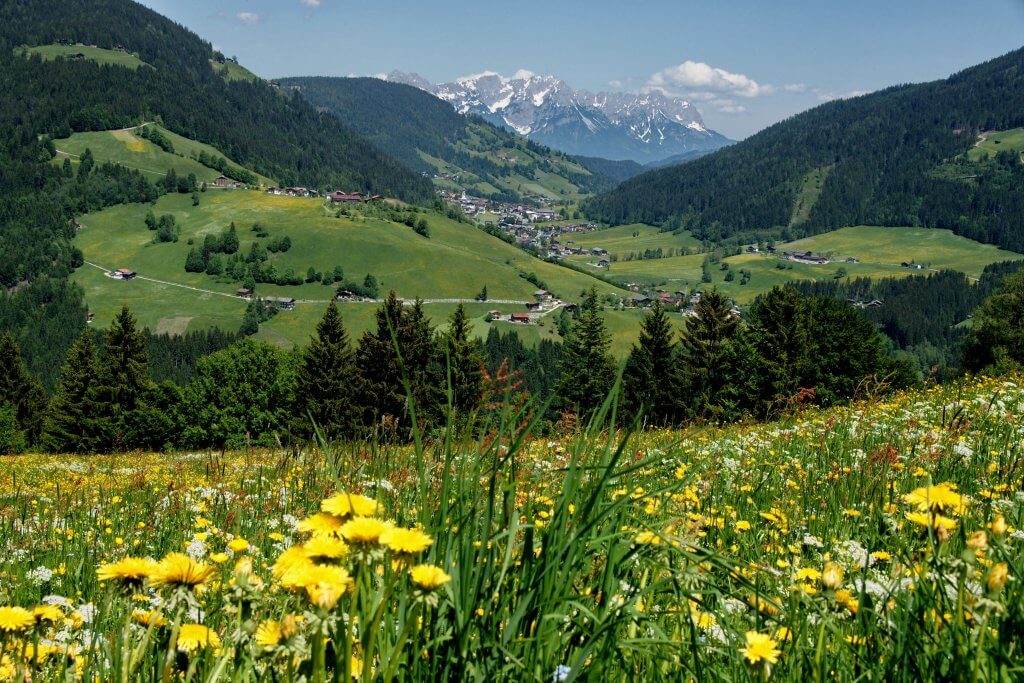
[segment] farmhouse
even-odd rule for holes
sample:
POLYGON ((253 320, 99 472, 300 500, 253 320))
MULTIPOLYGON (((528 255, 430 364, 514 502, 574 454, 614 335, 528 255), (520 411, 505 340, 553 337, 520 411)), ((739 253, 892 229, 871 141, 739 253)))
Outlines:
POLYGON ((339 191, 335 191, 329 195, 329 198, 332 203, 339 204, 357 204, 362 202, 364 198, 360 193, 344 193, 339 191))
POLYGON ((552 293, 542 289, 538 290, 534 293, 534 297, 541 302, 552 301, 553 297, 552 293))
POLYGON ((487 317, 491 319, 497 319, 501 317, 501 311, 496 309, 487 312, 487 317))
POLYGON ((350 300, 355 299, 357 295, 353 292, 349 290, 341 289, 336 292, 335 299, 341 301, 346 300, 350 300))
POLYGON ((233 189, 240 187, 239 183, 223 175, 219 175, 213 182, 214 187, 233 189))
POLYGON ((247 300, 251 300, 253 296, 252 290, 243 287, 236 290, 236 296, 243 299, 247 300))
POLYGON ((604 268, 610 267, 610 262, 607 258, 603 258, 598 261, 598 266, 604 268))
POLYGON ((280 310, 290 310, 294 309, 296 303, 294 298, 282 297, 266 297, 265 301, 269 304, 277 306, 280 310))
POLYGON ((129 280, 133 279, 137 276, 136 272, 126 268, 121 268, 111 274, 115 279, 129 280))
POLYGON ((539 302, 526 302, 526 308, 531 311, 538 311, 542 310, 542 304, 539 302))
POLYGON ((512 313, 509 318, 510 322, 519 323, 524 323, 528 324, 530 322, 530 318, 529 314, 523 313, 512 313))

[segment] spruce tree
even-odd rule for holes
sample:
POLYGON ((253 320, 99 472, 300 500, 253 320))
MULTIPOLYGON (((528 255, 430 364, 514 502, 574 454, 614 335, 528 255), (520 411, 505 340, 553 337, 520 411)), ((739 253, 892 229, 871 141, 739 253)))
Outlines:
POLYGON ((615 373, 615 363, 609 351, 611 341, 600 312, 596 289, 592 287, 585 295, 577 317, 564 344, 561 366, 561 379, 556 393, 562 407, 582 415, 588 414, 602 405, 613 385, 615 373))
POLYGON ((441 417, 444 411, 445 400, 445 368, 432 326, 423 309, 423 302, 417 299, 415 303, 405 311, 398 329, 399 348, 402 364, 409 386, 419 426, 423 428, 436 423, 441 417))
POLYGON ((95 389, 99 367, 96 355, 96 347, 91 330, 86 329, 74 343, 62 371, 56 392, 50 404, 44 424, 42 443, 48 451, 67 453, 89 452, 95 449, 95 421, 99 412, 95 402, 95 389))
POLYGON ((667 425, 676 422, 679 416, 678 404, 679 394, 675 369, 675 347, 673 327, 661 303, 656 301, 654 308, 646 317, 642 325, 639 340, 632 350, 626 364, 623 377, 624 392, 627 412, 635 417, 644 410, 648 422, 657 425, 667 425))
POLYGON ((297 370, 296 401, 296 432, 307 436, 313 433, 312 426, 316 425, 327 439, 351 437, 355 430, 354 382, 356 374, 355 358, 337 306, 332 300, 317 327, 316 335, 301 355, 297 370))
POLYGON ((41 383, 27 371, 18 346, 10 332, 6 332, 0 338, 0 406, 6 405, 12 408, 17 429, 24 433, 28 443, 35 443, 40 434, 46 407, 46 395, 41 383))
POLYGON ((402 383, 394 337, 402 322, 403 306, 393 290, 376 312, 376 330, 365 332, 358 345, 355 356, 358 373, 357 386, 357 401, 361 414, 361 423, 366 427, 375 429, 384 425, 396 428, 405 410, 406 393, 402 383))
POLYGON ((726 297, 713 289, 704 293, 694 308, 695 315, 688 319, 686 327, 680 336, 680 351, 677 364, 677 371, 688 417, 702 417, 720 421, 738 418, 753 399, 754 387, 755 356, 751 338, 726 297))
POLYGON ((802 386, 808 374, 810 331, 806 300, 792 288, 775 287, 757 300, 750 313, 757 338, 756 342, 759 358, 758 396, 762 411, 768 411, 781 400, 795 395, 802 386))
POLYGON ((444 341, 449 381, 447 385, 451 394, 449 401, 458 414, 463 414, 475 408, 480 398, 482 377, 483 355, 478 341, 471 338, 469 321, 464 305, 460 303, 450 318, 448 329, 444 336, 444 341))
POLYGON ((148 360, 146 352, 144 335, 136 327, 136 320, 125 305, 116 316, 105 334, 103 355, 100 372, 101 384, 97 391, 98 398, 105 403, 104 417, 108 420, 105 425, 106 439, 105 448, 129 446, 122 440, 132 412, 138 409, 145 394, 152 384, 148 375, 148 360))

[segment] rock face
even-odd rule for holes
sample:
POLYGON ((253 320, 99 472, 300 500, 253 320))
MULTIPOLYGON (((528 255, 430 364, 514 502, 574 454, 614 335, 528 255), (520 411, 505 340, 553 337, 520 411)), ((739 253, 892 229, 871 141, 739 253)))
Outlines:
POLYGON ((459 113, 476 115, 537 142, 568 153, 616 160, 629 159, 642 163, 650 163, 681 155, 712 151, 732 142, 720 134, 705 127, 700 114, 688 101, 654 92, 640 94, 620 93, 595 93, 573 89, 560 79, 521 71, 508 78, 492 71, 461 78, 452 83, 432 84, 420 75, 394 71, 386 79, 421 88, 450 103, 459 113))

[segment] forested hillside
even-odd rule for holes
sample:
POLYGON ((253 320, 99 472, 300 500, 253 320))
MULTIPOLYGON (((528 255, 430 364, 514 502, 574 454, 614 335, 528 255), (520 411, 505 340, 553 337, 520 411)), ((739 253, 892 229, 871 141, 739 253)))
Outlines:
POLYGON ((62 138, 74 131, 115 129, 158 118, 175 133, 218 147, 223 153, 262 174, 284 183, 359 189, 418 201, 432 196, 429 184, 386 156, 327 115, 265 83, 226 80, 211 67, 212 45, 158 14, 130 0, 31 0, 0 5, 0 90, 4 95, 4 118, 16 120, 23 134, 48 134, 62 138), (153 68, 129 69, 103 66, 87 60, 46 61, 14 55, 19 45, 44 45, 64 40, 132 51, 153 68))
POLYGON ((295 90, 316 107, 332 114, 382 150, 415 170, 430 174, 444 170, 447 176, 460 176, 458 184, 475 194, 507 199, 520 199, 516 189, 523 179, 536 180, 551 174, 586 194, 609 189, 620 180, 600 168, 525 139, 474 116, 462 116, 450 104, 416 87, 372 78, 301 77, 280 79, 282 88, 295 90), (439 170, 438 161, 446 167, 439 170))
POLYGON ((699 238, 720 239, 738 234, 767 233, 788 225, 796 235, 812 234, 836 227, 861 224, 947 227, 962 235, 1017 251, 1024 249, 1024 167, 1017 153, 1000 153, 991 158, 971 160, 966 155, 982 132, 1010 129, 1024 125, 1024 50, 1018 50, 937 82, 893 87, 870 95, 831 102, 781 122, 740 143, 682 165, 644 174, 585 204, 589 216, 613 223, 677 221, 693 229, 699 238), (806 203, 799 211, 798 198, 806 203))

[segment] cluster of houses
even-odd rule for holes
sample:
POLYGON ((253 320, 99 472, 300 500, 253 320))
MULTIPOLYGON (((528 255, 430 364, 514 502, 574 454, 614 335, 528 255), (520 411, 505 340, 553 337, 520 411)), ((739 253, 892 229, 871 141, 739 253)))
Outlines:
POLYGON ((381 195, 370 195, 358 192, 347 193, 345 192, 336 191, 328 194, 327 199, 332 203, 338 205, 344 205, 361 204, 367 202, 374 202, 381 201, 385 198, 381 195))
POLYGON ((501 310, 495 309, 488 312, 487 317, 490 321, 499 320, 505 320, 513 323, 528 324, 549 312, 563 306, 569 312, 575 311, 578 307, 574 304, 565 305, 550 292, 545 290, 537 290, 534 294, 534 301, 527 302, 525 306, 528 312, 512 312, 506 316, 501 310))
POLYGON ((316 197, 321 196, 317 190, 303 187, 289 187, 285 188, 275 187, 271 187, 266 190, 266 194, 281 196, 304 197, 316 197))

